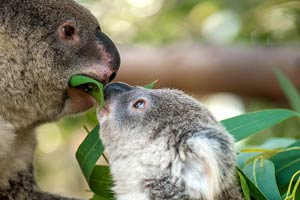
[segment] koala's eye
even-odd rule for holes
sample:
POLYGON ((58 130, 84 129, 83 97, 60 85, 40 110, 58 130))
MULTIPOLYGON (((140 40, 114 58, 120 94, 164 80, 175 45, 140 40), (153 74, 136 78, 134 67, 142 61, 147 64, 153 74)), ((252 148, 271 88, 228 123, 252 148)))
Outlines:
POLYGON ((146 104, 145 100, 141 99, 139 100, 137 100, 133 105, 134 108, 142 110, 145 109, 146 105, 146 104))
POLYGON ((66 21, 58 28, 58 35, 62 42, 73 45, 79 44, 80 40, 80 38, 78 30, 74 24, 72 22, 66 21))
POLYGON ((75 35, 75 27, 68 25, 64 26, 63 25, 61 32, 62 30, 63 34, 67 37, 71 37, 69 38, 73 37, 74 33, 75 35))

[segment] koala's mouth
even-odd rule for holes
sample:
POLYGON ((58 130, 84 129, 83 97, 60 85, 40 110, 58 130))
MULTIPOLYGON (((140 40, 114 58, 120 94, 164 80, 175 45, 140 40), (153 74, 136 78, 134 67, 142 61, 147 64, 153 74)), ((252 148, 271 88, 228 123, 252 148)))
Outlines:
POLYGON ((70 79, 68 83, 67 93, 66 106, 67 112, 72 114, 76 113, 83 112, 91 108, 101 101, 101 96, 104 96, 102 91, 101 89, 103 84, 99 81, 98 80, 85 75, 75 75, 70 78, 70 79))

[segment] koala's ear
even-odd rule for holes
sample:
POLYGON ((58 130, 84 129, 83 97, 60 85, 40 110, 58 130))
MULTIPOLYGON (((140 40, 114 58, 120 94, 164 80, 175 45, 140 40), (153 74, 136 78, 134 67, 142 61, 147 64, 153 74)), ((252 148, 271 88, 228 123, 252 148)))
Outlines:
POLYGON ((196 132, 183 137, 178 146, 176 158, 173 164, 172 169, 172 173, 175 178, 180 180, 185 184, 186 188, 193 198, 198 199, 204 199, 213 200, 215 195, 220 193, 222 189, 220 188, 223 180, 221 168, 219 164, 221 162, 218 154, 222 151, 221 146, 219 142, 216 138, 212 137, 208 137, 208 135, 221 135, 225 135, 217 129, 211 128, 206 128, 196 132))

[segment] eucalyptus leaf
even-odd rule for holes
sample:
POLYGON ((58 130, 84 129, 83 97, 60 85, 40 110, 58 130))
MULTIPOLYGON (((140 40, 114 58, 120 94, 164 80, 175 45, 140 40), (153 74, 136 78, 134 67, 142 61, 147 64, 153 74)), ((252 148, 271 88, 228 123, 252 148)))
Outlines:
POLYGON ((94 195, 91 200, 110 200, 104 197, 100 196, 99 196, 95 194, 94 195))
POLYGON ((289 79, 280 69, 276 69, 275 72, 275 74, 280 86, 289 102, 294 111, 300 112, 300 97, 299 93, 297 89, 289 79))
POLYGON ((222 123, 226 128, 234 137, 236 141, 239 141, 243 139, 256 133, 271 127, 287 119, 295 116, 300 117, 299 113, 290 110, 284 109, 274 109, 270 110, 266 110, 250 113, 245 114, 224 120, 223 119, 222 123))
POLYGON ((243 168, 243 171, 249 178, 262 192, 266 197, 269 200, 281 200, 281 196, 280 195, 275 177, 275 168, 272 162, 268 160, 265 160, 259 159, 249 164, 249 165, 243 168))
POLYGON ((100 196, 109 199, 114 199, 114 195, 111 189, 113 185, 112 176, 111 178, 110 170, 108 166, 104 166, 97 165, 94 169, 92 175, 90 179, 90 184, 91 190, 100 196))
POLYGON ((88 135, 81 144, 78 149, 76 153, 76 157, 82 171, 88 183, 90 183, 90 178, 93 172, 95 164, 102 154, 104 150, 104 146, 101 141, 99 137, 99 125, 97 125, 88 135))
POLYGON ((237 167, 236 166, 237 171, 243 176, 248 186, 250 193, 251 197, 252 197, 256 200, 267 200, 267 198, 265 196, 260 190, 250 179, 243 171, 241 168, 237 167))
POLYGON ((274 163, 276 174, 276 178, 278 182, 279 187, 282 187, 288 184, 289 184, 291 178, 296 171, 300 170, 300 140, 287 147, 286 149, 290 149, 291 150, 281 152, 274 156, 269 159, 274 163), (299 149, 296 148, 299 147, 299 149))
POLYGON ((249 188, 245 178, 242 173, 237 170, 237 171, 240 181, 242 189, 245 199, 246 200, 251 200, 249 188))

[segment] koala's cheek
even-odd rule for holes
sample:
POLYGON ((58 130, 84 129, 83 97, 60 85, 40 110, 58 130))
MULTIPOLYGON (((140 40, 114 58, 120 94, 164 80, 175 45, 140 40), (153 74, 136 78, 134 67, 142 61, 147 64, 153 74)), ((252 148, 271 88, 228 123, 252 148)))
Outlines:
POLYGON ((98 106, 97 111, 97 116, 98 120, 100 123, 100 125, 105 122, 110 118, 111 113, 111 109, 109 104, 107 100, 104 105, 101 109, 101 111, 98 106))
POLYGON ((111 127, 110 122, 111 121, 107 120, 103 122, 100 125, 100 132, 99 134, 105 146, 108 148, 114 143, 115 139, 115 130, 111 127))
POLYGON ((107 122, 109 117, 101 112, 99 113, 98 113, 97 117, 100 124, 102 127, 102 123, 103 125, 106 121, 107 122))
POLYGON ((110 112, 109 108, 105 105, 103 108, 101 108, 100 112, 98 108, 97 114, 98 112, 98 117, 99 121, 103 118, 107 118, 109 116, 110 112))

